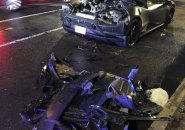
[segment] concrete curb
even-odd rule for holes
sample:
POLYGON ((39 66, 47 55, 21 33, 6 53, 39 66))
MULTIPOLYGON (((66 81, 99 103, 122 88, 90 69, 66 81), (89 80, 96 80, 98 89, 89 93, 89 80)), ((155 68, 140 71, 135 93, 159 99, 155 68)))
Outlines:
MULTIPOLYGON (((161 111, 158 115, 158 117, 172 117, 175 113, 181 102, 185 96, 185 77, 178 87, 175 92, 171 97, 170 99, 165 106, 163 110, 164 111, 161 111)), ((165 121, 167 122, 163 121, 154 121, 151 125, 149 129, 147 130, 165 130, 168 125, 171 122, 165 121)))

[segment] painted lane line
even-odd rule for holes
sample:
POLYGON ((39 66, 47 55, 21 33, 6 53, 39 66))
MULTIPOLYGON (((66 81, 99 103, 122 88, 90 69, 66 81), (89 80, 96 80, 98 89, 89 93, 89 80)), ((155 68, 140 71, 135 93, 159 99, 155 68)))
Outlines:
POLYGON ((3 30, 0 30, 0 33, 5 31, 14 30, 12 29, 14 28, 10 27, 3 30))
POLYGON ((58 31, 63 29, 63 27, 58 27, 60 28, 57 28, 50 30, 40 33, 30 36, 15 40, 10 42, 4 43, 5 44, 0 43, 0 48, 10 45, 24 41, 30 39, 34 38, 47 34, 58 31))
POLYGON ((12 30, 14 28, 10 27, 8 28, 6 28, 5 31, 12 30))
POLYGON ((45 14, 53 13, 58 11, 61 9, 56 9, 58 10, 53 10, 45 12, 39 13, 28 15, 27 15, 20 17, 9 19, 1 20, 0 23, 8 22, 11 21, 21 19, 30 17, 37 16, 45 14))

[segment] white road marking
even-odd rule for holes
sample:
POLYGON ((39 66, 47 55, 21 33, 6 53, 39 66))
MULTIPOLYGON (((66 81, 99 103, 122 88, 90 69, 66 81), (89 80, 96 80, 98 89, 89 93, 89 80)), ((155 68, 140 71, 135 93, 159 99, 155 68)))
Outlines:
POLYGON ((2 20, 1 19, 0 23, 2 23, 15 20, 26 18, 30 17, 37 16, 45 14, 52 13, 59 11, 61 9, 56 9, 58 10, 53 10, 45 12, 39 13, 28 15, 23 16, 15 18, 2 20))
POLYGON ((40 33, 30 36, 19 39, 9 42, 2 44, 4 43, 0 43, 0 48, 3 47, 17 43, 23 41, 37 37, 47 34, 58 31, 63 29, 63 27, 58 27, 60 28, 57 28, 50 30, 40 33))
POLYGON ((14 28, 10 27, 3 30, 0 30, 0 33, 5 31, 12 30, 14 28))

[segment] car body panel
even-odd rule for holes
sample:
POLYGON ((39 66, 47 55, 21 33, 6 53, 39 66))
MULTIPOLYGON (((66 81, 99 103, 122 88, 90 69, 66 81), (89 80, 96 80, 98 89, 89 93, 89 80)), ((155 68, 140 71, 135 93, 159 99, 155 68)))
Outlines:
POLYGON ((65 25, 64 28, 65 29, 71 32, 74 32, 75 28, 75 24, 76 25, 87 28, 86 29, 86 34, 88 35, 84 35, 91 38, 95 38, 100 40, 116 42, 121 42, 126 38, 122 35, 120 35, 120 31, 122 34, 124 33, 123 30, 121 30, 120 26, 123 27, 123 24, 115 25, 113 25, 107 26, 103 24, 99 24, 97 20, 91 20, 83 18, 79 19, 77 16, 71 15, 67 15, 69 16, 64 17, 63 24, 65 25), (70 18, 72 22, 70 24, 67 20, 67 18, 70 18), (96 29, 91 29, 93 24, 94 25, 96 26, 96 29), (106 39, 107 38, 109 39, 106 39))

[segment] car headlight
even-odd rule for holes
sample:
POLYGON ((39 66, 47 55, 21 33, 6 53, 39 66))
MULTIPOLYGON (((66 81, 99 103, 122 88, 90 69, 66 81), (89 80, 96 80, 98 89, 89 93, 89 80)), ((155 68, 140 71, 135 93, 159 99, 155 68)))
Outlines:
POLYGON ((6 0, 5 5, 6 5, 6 9, 11 11, 16 10, 20 8, 22 4, 21 0, 6 0))
POLYGON ((73 6, 70 4, 62 4, 62 14, 64 15, 72 13, 73 10, 73 6))
POLYGON ((72 0, 62 0, 63 3, 67 3, 71 1, 72 0))

